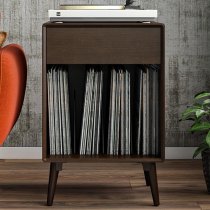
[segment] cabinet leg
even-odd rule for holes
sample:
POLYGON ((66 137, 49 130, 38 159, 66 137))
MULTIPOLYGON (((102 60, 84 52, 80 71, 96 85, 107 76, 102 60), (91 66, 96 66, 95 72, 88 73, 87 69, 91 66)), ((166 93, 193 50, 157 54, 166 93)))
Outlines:
POLYGON ((154 163, 143 163, 143 167, 145 176, 146 183, 149 187, 150 186, 153 199, 154 206, 158 206, 160 204, 159 201, 159 195, 158 186, 156 170, 156 164, 154 163))
POLYGON ((55 192, 57 181, 58 175, 60 170, 61 172, 62 168, 62 163, 58 162, 52 162, 50 165, 50 171, 49 178, 48 189, 47 204, 48 206, 52 206, 55 192))
POLYGON ((149 172, 144 170, 144 175, 146 183, 146 186, 150 186, 149 177, 149 172))

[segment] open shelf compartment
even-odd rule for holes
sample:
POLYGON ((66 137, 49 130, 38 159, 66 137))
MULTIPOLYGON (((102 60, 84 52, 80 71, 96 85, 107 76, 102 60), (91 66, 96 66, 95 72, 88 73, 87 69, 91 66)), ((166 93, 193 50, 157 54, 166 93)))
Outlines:
MULTIPOLYGON (((153 140, 147 139, 150 143, 150 147, 154 147, 153 143, 157 141, 157 144, 155 150, 159 151, 153 154, 151 148, 148 150, 148 154, 143 154, 143 131, 143 124, 141 127, 140 137, 138 137, 139 111, 141 112, 141 121, 144 111, 143 102, 141 105, 141 111, 139 108, 139 84, 143 83, 143 79, 139 77, 141 71, 147 69, 146 73, 144 72, 146 78, 152 70, 151 65, 114 65, 109 64, 99 65, 68 64, 62 65, 48 64, 46 68, 46 74, 48 74, 51 69, 55 69, 59 67, 64 68, 68 74, 69 96, 70 122, 71 147, 72 151, 70 155, 55 154, 51 154, 50 149, 49 108, 49 103, 47 100, 46 126, 47 134, 45 151, 46 155, 45 160, 68 160, 72 158, 80 159, 88 159, 92 158, 105 159, 136 159, 140 158, 146 161, 148 158, 161 159, 162 155, 162 147, 163 143, 160 137, 161 124, 159 116, 161 106, 159 104, 159 86, 153 87, 152 94, 156 94, 156 101, 149 100, 150 103, 145 105, 149 106, 147 112, 149 118, 154 117, 149 115, 149 110, 152 112, 151 106, 157 106, 156 112, 157 112, 156 118, 157 127, 154 123, 155 119, 150 119, 149 123, 153 123, 148 130, 149 133, 147 138, 152 138, 153 135, 153 140), (131 127, 129 137, 130 135, 130 144, 129 146, 130 150, 129 154, 121 154, 120 149, 121 145, 119 141, 117 154, 112 154, 108 153, 108 139, 110 119, 109 120, 110 112, 110 102, 111 74, 114 68, 119 73, 120 68, 123 72, 127 71, 130 76, 130 123, 131 127), (87 74, 90 69, 95 69, 95 73, 101 71, 103 74, 102 101, 101 112, 100 141, 98 154, 92 154, 80 155, 81 139, 82 124, 84 112, 85 95, 87 74), (137 143, 137 138, 141 138, 141 142, 137 143), (152 134, 152 130, 154 130, 157 129, 156 133, 152 134), (141 151, 137 151, 138 144, 141 151)), ((157 77, 156 85, 158 84, 161 71, 160 65, 152 65, 157 67, 157 71, 154 71, 157 77)), ((147 84, 142 84, 142 88, 145 89, 147 84)), ((46 91, 46 98, 49 98, 48 91, 46 91)), ((47 80, 47 89, 49 88, 49 84, 47 80)), ((149 95, 149 97, 154 97, 154 95, 149 95)), ((148 82, 153 83, 153 80, 148 82)), ((143 94, 143 89, 140 93, 143 94)), ((145 97, 144 100, 148 100, 145 97)))

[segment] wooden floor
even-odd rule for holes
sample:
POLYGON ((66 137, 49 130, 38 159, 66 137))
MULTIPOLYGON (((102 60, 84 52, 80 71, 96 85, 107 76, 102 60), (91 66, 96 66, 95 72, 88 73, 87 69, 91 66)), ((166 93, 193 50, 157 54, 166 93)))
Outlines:
POLYGON ((210 210, 210 195, 207 194, 202 171, 201 160, 194 160, 190 161, 168 161, 157 164, 160 196, 161 205, 158 207, 152 207, 152 200, 149 187, 146 188, 143 173, 142 166, 138 163, 78 163, 64 164, 63 170, 60 174, 53 207, 47 207, 46 202, 49 164, 38 162, 22 162, 0 161, 0 209, 59 209, 83 209, 87 210, 98 209, 117 209, 119 210, 138 209, 187 210, 210 210))

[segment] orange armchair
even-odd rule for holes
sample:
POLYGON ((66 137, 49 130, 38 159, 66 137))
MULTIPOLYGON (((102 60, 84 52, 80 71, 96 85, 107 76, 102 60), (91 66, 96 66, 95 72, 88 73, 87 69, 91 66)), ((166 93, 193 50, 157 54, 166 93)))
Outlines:
POLYGON ((26 85, 27 69, 26 61, 24 53, 22 49, 19 45, 15 44, 10 44, 0 49, 0 145, 5 141, 8 135, 12 129, 18 118, 21 110, 24 98, 26 85))

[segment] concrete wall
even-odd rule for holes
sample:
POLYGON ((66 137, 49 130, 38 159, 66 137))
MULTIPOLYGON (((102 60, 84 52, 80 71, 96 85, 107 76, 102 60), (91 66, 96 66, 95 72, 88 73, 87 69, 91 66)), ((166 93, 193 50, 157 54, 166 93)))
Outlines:
MULTIPOLYGON (((193 95, 199 91, 206 90, 210 90, 210 16, 210 1, 206 0, 141 0, 134 3, 139 4, 145 9, 158 9, 159 13, 159 22, 166 24, 166 137, 166 146, 171 147, 195 146, 199 143, 200 136, 192 136, 187 130, 189 124, 177 122, 181 112, 192 99, 193 95)), ((85 4, 90 3, 113 4, 124 3, 124 1, 110 0, 99 1, 71 0, 66 1, 58 0, 0 0, 0 11, 1 15, 0 24, 0 30, 8 31, 9 35, 8 43, 18 43, 23 46, 27 57, 28 67, 28 77, 26 95, 21 115, 13 130, 4 145, 11 147, 37 147, 41 146, 41 51, 41 25, 48 20, 47 15, 47 9, 58 8, 59 3, 64 3, 85 4)))

